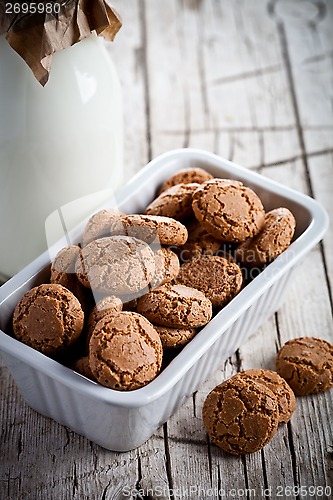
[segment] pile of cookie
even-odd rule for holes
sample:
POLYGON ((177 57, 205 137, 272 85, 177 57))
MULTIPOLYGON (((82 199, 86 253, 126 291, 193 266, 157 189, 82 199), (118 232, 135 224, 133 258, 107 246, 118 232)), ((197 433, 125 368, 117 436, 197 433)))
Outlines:
POLYGON ((238 293, 247 281, 244 277, 244 270, 253 269, 260 270, 288 247, 294 234, 295 220, 288 208, 277 208, 266 213, 258 194, 237 180, 213 178, 211 174, 200 168, 182 170, 170 178, 161 186, 158 197, 150 203, 144 214, 126 215, 114 209, 101 210, 90 218, 83 233, 81 244, 64 247, 54 259, 51 268, 50 283, 40 285, 27 292, 16 306, 13 321, 13 331, 16 338, 42 352, 68 365, 89 378, 107 387, 118 390, 133 390, 144 386, 153 380, 170 357, 169 352, 177 352, 196 335, 201 328, 238 293))
POLYGON ((323 392, 333 386, 333 345, 323 339, 306 337, 291 340, 282 346, 277 355, 276 362, 276 372, 270 370, 260 369, 248 370, 238 373, 214 388, 208 395, 204 403, 202 415, 206 430, 211 440, 222 449, 232 454, 239 455, 258 451, 270 441, 276 433, 279 423, 289 421, 296 407, 295 395, 302 396, 323 392))

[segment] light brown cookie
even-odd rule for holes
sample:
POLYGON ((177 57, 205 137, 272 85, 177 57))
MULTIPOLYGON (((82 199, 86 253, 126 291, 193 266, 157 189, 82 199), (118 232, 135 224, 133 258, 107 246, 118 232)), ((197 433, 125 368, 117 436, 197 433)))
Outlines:
POLYGON ((236 251, 236 259, 243 264, 252 267, 261 267, 273 261, 279 255, 290 245, 295 229, 296 222, 292 213, 286 208, 278 208, 266 213, 265 218, 265 223, 262 229, 254 238, 250 238, 239 245, 236 251))
POLYGON ((154 379, 160 370, 162 362, 162 346, 160 338, 156 331, 146 318, 134 312, 119 312, 113 315, 108 315, 101 319, 96 326, 90 341, 89 362, 91 369, 98 382, 105 386, 113 389, 126 391, 140 388, 147 384, 154 379))
POLYGON ((87 313, 90 307, 90 298, 87 290, 80 282, 77 277, 75 270, 75 263, 81 251, 80 247, 75 245, 65 247, 59 251, 54 260, 51 267, 50 284, 60 284, 72 292, 78 299, 85 313, 87 313))
POLYGON ((84 322, 84 314, 77 298, 67 289, 61 285, 57 284, 42 284, 32 289, 25 293, 15 308, 13 319, 13 329, 15 337, 22 342, 47 355, 53 355, 62 353, 77 340, 82 331, 84 322))
POLYGON ((155 273, 155 261, 153 252, 146 243, 138 239, 125 236, 113 236, 95 240, 82 249, 81 258, 77 260, 76 266, 76 270, 78 278, 83 285, 91 288, 94 292, 112 295, 130 295, 145 289, 151 281, 155 273))
POLYGON ((312 337, 305 337, 290 340, 282 346, 277 355, 276 364, 276 369, 280 376, 284 378, 297 396, 305 396, 314 393, 322 392, 333 386, 333 344, 321 339, 312 337))
POLYGON ((188 235, 186 227, 178 221, 169 217, 146 215, 129 215, 122 218, 122 226, 123 226, 121 234, 137 238, 148 243, 156 242, 162 245, 181 245, 185 243, 188 235))
POLYGON ((115 209, 110 208, 108 209, 103 209, 91 216, 84 230, 82 238, 82 243, 84 247, 94 240, 107 236, 111 236, 111 224, 114 230, 116 230, 119 223, 121 228, 121 218, 124 214, 119 211, 115 209))
POLYGON ((102 299, 96 303, 91 312, 89 316, 87 324, 85 330, 86 342, 88 346, 89 344, 90 338, 96 325, 104 315, 111 313, 115 313, 121 311, 123 306, 122 301, 118 297, 114 296, 107 296, 102 299))
POLYGON ((213 178, 213 176, 209 173, 203 169, 199 168, 191 168, 187 169, 183 169, 179 171, 164 182, 160 190, 160 193, 166 190, 175 185, 179 184, 183 184, 196 183, 200 184, 204 182, 213 178))
POLYGON ((207 231, 197 220, 194 220, 187 226, 188 230, 188 238, 185 244, 182 245, 178 250, 180 258, 183 262, 187 262, 192 259, 197 258, 204 254, 209 255, 214 255, 219 249, 222 243, 216 239, 210 234, 207 231))
POLYGON ((176 254, 171 250, 167 248, 161 248, 154 252, 155 258, 155 274, 150 286, 153 288, 162 285, 171 281, 177 277, 179 272, 180 266, 179 260, 176 254))
POLYGON ((193 201, 192 206, 196 217, 205 229, 217 239, 221 241, 241 242, 248 238, 256 235, 264 225, 264 218, 265 214, 263 206, 258 196, 250 188, 246 187, 239 181, 226 179, 213 179, 200 185, 193 195, 193 201))
POLYGON ((185 219, 193 215, 192 204, 192 198, 193 194, 200 185, 192 182, 191 184, 179 184, 172 187, 160 194, 146 209, 146 214, 149 215, 165 216, 173 218, 180 221, 185 219))
POLYGON ((181 347, 185 345, 197 334, 198 330, 197 328, 175 328, 163 326, 159 326, 153 325, 159 335, 162 343, 163 349, 173 349, 181 347))
POLYGON ((85 357, 80 358, 73 363, 73 370, 74 370, 80 374, 90 379, 91 380, 96 381, 96 379, 91 370, 89 362, 89 356, 85 356, 85 357))
POLYGON ((194 328, 202 326, 208 323, 212 315, 212 305, 209 299, 201 292, 195 289, 181 285, 172 285, 168 284, 156 288, 138 299, 137 311, 145 316, 151 322, 162 326, 194 328))
POLYGON ((212 441, 218 446, 229 453, 239 455, 256 452, 265 446, 272 438, 276 432, 279 420, 279 412, 277 399, 271 390, 262 384, 252 380, 245 380, 236 376, 227 380, 213 389, 208 395, 204 403, 202 415, 204 424, 207 432, 212 441))
POLYGON ((263 369, 249 369, 237 374, 237 376, 245 380, 250 379, 263 384, 271 390, 277 398, 279 411, 279 422, 288 422, 296 408, 296 401, 295 396, 290 387, 284 379, 274 371, 263 369))
POLYGON ((184 264, 180 268, 178 275, 176 279, 176 283, 193 287, 203 292, 208 299, 212 302, 213 308, 219 308, 225 306, 241 289, 243 279, 241 270, 238 265, 218 256, 202 255, 200 257, 184 264))

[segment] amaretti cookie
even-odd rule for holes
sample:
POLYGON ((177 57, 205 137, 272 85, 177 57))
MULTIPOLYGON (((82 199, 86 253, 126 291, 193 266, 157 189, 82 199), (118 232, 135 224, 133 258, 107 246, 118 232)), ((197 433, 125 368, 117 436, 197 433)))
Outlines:
POLYGON ((312 337, 305 337, 290 340, 283 345, 277 354, 276 365, 276 369, 280 376, 284 378, 297 396, 305 396, 314 393, 322 392, 333 386, 333 344, 321 339, 312 337))
POLYGON ((61 285, 57 284, 42 284, 32 289, 25 293, 15 308, 13 318, 13 329, 15 337, 22 342, 47 355, 54 355, 62 353, 77 340, 82 331, 84 322, 84 314, 77 298, 67 289, 61 285))
POLYGON ((172 285, 168 284, 156 288, 138 299, 137 312, 142 314, 155 324, 164 326, 193 328, 202 326, 208 323, 212 315, 212 305, 210 300, 201 292, 193 288, 181 285, 172 285))
POLYGON ((250 379, 263 384, 273 392, 277 398, 279 411, 279 422, 288 422, 296 408, 296 399, 292 390, 285 380, 277 373, 273 371, 264 369, 250 369, 238 373, 237 376, 246 380, 250 379))
POLYGON ((205 170, 201 168, 189 168, 187 169, 183 169, 179 171, 175 174, 166 180, 162 185, 160 192, 162 192, 177 184, 183 184, 196 183, 200 184, 204 182, 213 178, 213 176, 205 170))
POLYGON ((193 195, 193 201, 192 205, 195 216, 205 229, 217 239, 221 241, 226 241, 241 242, 256 235, 264 225, 264 219, 265 213, 264 208, 260 199, 250 188, 246 187, 239 181, 226 179, 213 179, 200 185, 193 195))
POLYGON ((146 209, 146 214, 151 215, 166 216, 181 221, 188 218, 193 215, 192 204, 192 200, 193 194, 200 185, 192 182, 191 184, 178 184, 161 193, 152 203, 150 203, 146 209))
POLYGON ((266 445, 276 433, 279 421, 279 412, 277 398, 270 389, 262 384, 250 379, 246 380, 236 376, 227 380, 213 389, 208 395, 204 403, 202 415, 204 424, 207 432, 212 441, 218 446, 229 453, 239 455, 256 452, 266 445))
POLYGON ((153 288, 164 284, 170 282, 175 279, 178 275, 180 267, 179 260, 177 256, 173 251, 168 248, 161 248, 154 252, 155 258, 155 273, 154 277, 151 282, 150 287, 153 288))
POLYGON ((243 264, 252 267, 261 267, 271 262, 289 246, 293 237, 296 223, 293 214, 286 208, 278 208, 266 213, 264 226, 258 234, 253 238, 248 239, 239 245, 236 251, 236 259, 243 264))
POLYGON ((154 276, 155 272, 155 261, 154 254, 148 244, 138 239, 125 236, 112 236, 95 240, 82 249, 81 255, 76 264, 76 270, 78 278, 84 286, 89 287, 95 292, 111 295, 130 295, 138 292, 146 288, 154 276))
MULTIPOLYGON (((148 243, 156 242, 162 245, 183 245, 187 240, 188 234, 187 229, 183 224, 176 220, 169 217, 149 215, 129 215, 122 218, 122 228, 118 223, 119 234, 122 234, 140 239, 148 243)), ((113 230, 114 235, 116 230, 113 230)))
POLYGON ((111 224, 114 230, 116 230, 118 226, 118 222, 121 228, 121 218, 124 214, 116 209, 110 208, 108 209, 103 209, 92 215, 88 221, 83 233, 82 240, 83 247, 95 240, 103 237, 112 235, 111 230, 111 224))
POLYGON ((174 349, 185 345, 197 334, 198 330, 197 328, 190 328, 170 327, 155 325, 154 326, 160 337, 162 343, 163 349, 174 349))
POLYGON ((72 245, 63 248, 58 252, 51 266, 50 281, 51 284, 60 284, 72 292, 78 299, 85 313, 89 310, 90 304, 90 297, 88 294, 87 290, 80 282, 77 277, 75 270, 75 265, 81 251, 80 246, 72 245))
POLYGON ((207 231, 196 219, 187 225, 188 231, 188 238, 185 244, 184 244, 178 249, 178 253, 182 261, 186 262, 195 258, 199 257, 203 254, 209 255, 213 255, 220 249, 221 243, 209 233, 207 231))
POLYGON ((73 363, 73 370, 74 370, 80 374, 90 379, 91 380, 96 381, 96 379, 91 370, 89 362, 89 356, 85 356, 78 359, 73 363))
POLYGON ((241 270, 237 264, 231 262, 224 258, 219 256, 203 255, 191 261, 186 263, 181 266, 178 275, 176 279, 176 283, 194 287, 204 293, 206 297, 210 299, 214 308, 220 308, 227 304, 241 289, 243 279, 241 270))
POLYGON ((96 325, 104 315, 111 313, 115 313, 121 311, 123 306, 122 302, 119 297, 113 296, 107 296, 102 299, 96 303, 91 312, 89 316, 87 324, 85 330, 86 342, 88 346, 89 344, 90 338, 96 325))
POLYGON ((154 379, 160 370, 162 362, 162 345, 159 335, 146 318, 134 312, 118 312, 117 314, 104 316, 98 323, 90 340, 89 357, 89 364, 93 374, 98 382, 107 387, 114 389, 127 391, 137 389, 147 384, 154 379))

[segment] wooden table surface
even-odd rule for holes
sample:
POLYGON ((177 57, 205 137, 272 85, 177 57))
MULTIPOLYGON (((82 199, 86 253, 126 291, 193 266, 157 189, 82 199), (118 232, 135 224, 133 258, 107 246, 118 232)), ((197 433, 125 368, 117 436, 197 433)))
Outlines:
MULTIPOLYGON (((181 147, 195 147, 209 150, 316 198, 332 215, 333 169, 333 70, 333 2, 329 0, 119 0, 113 2, 122 14, 124 25, 110 51, 119 71, 124 93, 126 174, 129 178, 151 158, 170 149, 181 147)), ((110 452, 31 410, 23 401, 5 366, 1 366, 0 500, 30 500, 153 498, 173 499, 182 498, 269 498, 273 499, 328 498, 323 488, 333 485, 333 391, 297 399, 297 409, 290 423, 281 425, 274 439, 260 452, 241 458, 229 456, 208 441, 201 419, 201 410, 205 396, 215 385, 239 370, 255 367, 273 368, 276 351, 288 339, 300 336, 315 336, 332 340, 333 229, 329 228, 325 238, 300 265, 297 276, 282 308, 263 325, 215 375, 202 386, 152 438, 139 448, 127 453, 110 452)))

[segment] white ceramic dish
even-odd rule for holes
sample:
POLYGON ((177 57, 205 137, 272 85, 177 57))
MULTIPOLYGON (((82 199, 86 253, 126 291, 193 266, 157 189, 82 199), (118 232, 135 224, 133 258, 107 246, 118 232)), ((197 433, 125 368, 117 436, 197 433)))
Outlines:
MULTIPOLYGON (((169 418, 184 400, 196 390, 246 339, 257 328, 281 306, 288 284, 293 280, 293 270, 311 248, 321 240, 328 225, 328 216, 322 207, 311 198, 210 153, 193 149, 184 149, 169 152, 153 160, 132 179, 119 195, 119 208, 128 213, 142 212, 156 194, 157 187, 169 176, 182 168, 194 166, 203 167, 217 177, 234 178, 253 188, 261 198, 267 210, 281 206, 287 207, 294 213, 297 223, 295 238, 290 247, 249 284, 194 338, 159 376, 147 386, 131 392, 121 392, 102 387, 18 341, 10 336, 12 313, 17 302, 26 291, 48 279, 50 259, 47 251, 0 288, 0 347, 4 359, 25 400, 32 408, 83 435, 105 448, 120 451, 132 450, 149 438, 155 430, 169 418)), ((77 238, 82 230, 83 224, 76 231, 77 238)), ((58 244, 59 249, 65 245, 63 241, 58 244)))

